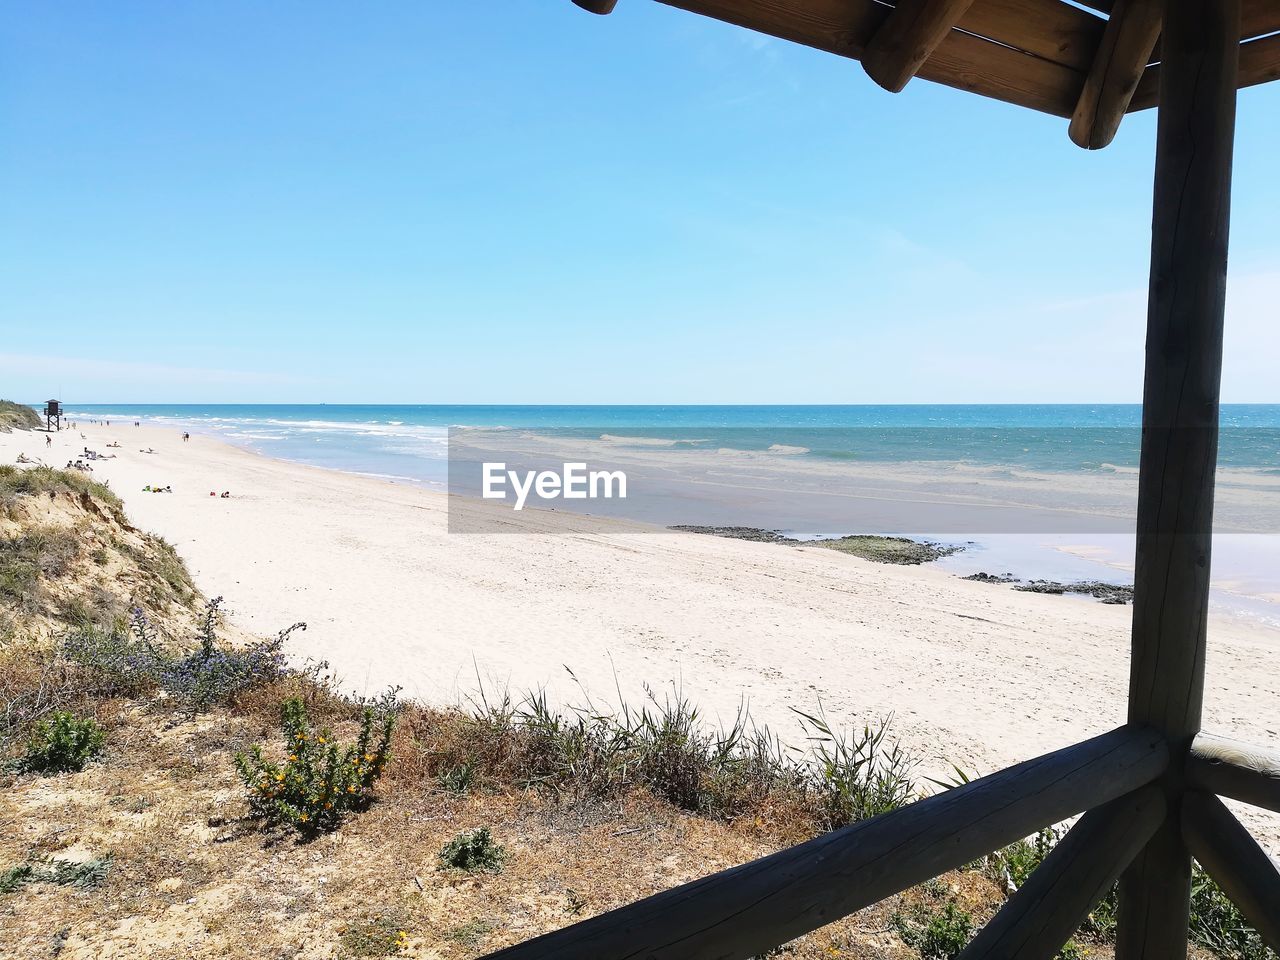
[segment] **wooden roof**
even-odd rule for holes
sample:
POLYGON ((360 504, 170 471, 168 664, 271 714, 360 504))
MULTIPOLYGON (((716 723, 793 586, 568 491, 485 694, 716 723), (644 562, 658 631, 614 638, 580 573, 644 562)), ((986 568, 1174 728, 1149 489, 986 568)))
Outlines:
MULTIPOLYGON (((1099 148, 1111 141, 1125 113, 1155 106, 1158 100, 1159 46, 1162 0, 941 0, 898 0, 897 5, 871 0, 659 0, 666 4, 859 61, 878 84, 897 93, 915 76, 1072 120, 1070 138, 1082 147, 1099 148)), ((1280 0, 1242 0, 1239 87, 1280 79, 1280 0)), ((573 0, 579 6, 596 13, 610 13, 618 0, 573 0)))

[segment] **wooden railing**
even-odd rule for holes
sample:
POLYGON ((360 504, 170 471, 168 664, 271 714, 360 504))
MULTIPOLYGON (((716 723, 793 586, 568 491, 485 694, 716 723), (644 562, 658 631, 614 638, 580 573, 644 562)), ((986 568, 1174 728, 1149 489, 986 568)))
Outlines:
MULTIPOLYGON (((1152 729, 1130 725, 748 863, 700 879, 490 955, 497 960, 745 960, 1057 823, 1085 813, 1032 875, 962 953, 960 958, 1041 958, 1051 960, 1166 820, 1170 801, 1161 785, 1171 758, 1164 738, 1152 729)), ((1271 946, 1280 950, 1280 872, 1219 799, 1200 790, 1216 790, 1280 810, 1280 755, 1207 736, 1198 739, 1185 764, 1195 790, 1178 799, 1186 843, 1271 946)))

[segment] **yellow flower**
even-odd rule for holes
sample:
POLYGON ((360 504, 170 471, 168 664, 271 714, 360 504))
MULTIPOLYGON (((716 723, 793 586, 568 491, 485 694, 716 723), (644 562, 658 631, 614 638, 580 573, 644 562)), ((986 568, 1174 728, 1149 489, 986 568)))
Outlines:
POLYGON ((296 754, 290 754, 287 759, 291 762, 296 762, 298 758, 297 758, 296 754))
POLYGON ((307 814, 305 813, 300 813, 299 818, 301 822, 307 822, 309 818, 307 814))
POLYGON ((355 793, 357 788, 353 785, 349 785, 345 791, 350 794, 355 793))
POLYGON ((284 779, 284 773, 277 773, 274 779, 278 782, 282 782, 284 779))

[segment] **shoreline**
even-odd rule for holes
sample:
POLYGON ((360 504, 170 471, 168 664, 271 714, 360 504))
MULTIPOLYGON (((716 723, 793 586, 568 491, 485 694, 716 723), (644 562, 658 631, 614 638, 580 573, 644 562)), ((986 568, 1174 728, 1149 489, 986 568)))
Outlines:
MULTIPOLYGON (((794 711, 822 706, 835 724, 852 727, 893 714, 892 735, 924 760, 926 774, 944 775, 953 763, 979 775, 1124 723, 1130 612, 1126 607, 1027 593, 965 580, 936 563, 896 567, 809 545, 781 545, 670 531, 656 535, 638 524, 555 511, 526 511, 506 534, 448 534, 448 494, 419 487, 273 459, 196 434, 185 444, 177 432, 126 424, 102 427, 82 423, 58 436, 46 454, 43 433, 0 435, 0 461, 14 463, 19 450, 59 467, 86 446, 118 458, 95 462, 92 475, 120 495, 134 524, 172 541, 207 596, 224 595, 235 627, 268 636, 300 619, 310 626, 288 645, 293 657, 328 660, 351 688, 368 694, 394 684, 427 703, 453 703, 484 686, 546 691, 553 702, 643 700, 647 684, 660 697, 674 685, 702 710, 705 722, 730 721, 741 702, 786 742, 801 737, 794 711), (173 493, 142 492, 147 484, 172 487, 173 493)), ((1213 615, 1205 710, 1205 729, 1248 740, 1273 739, 1280 720, 1280 675, 1268 668, 1280 651, 1280 632, 1213 615)), ((1280 845, 1280 817, 1263 835, 1280 845)), ((492 505, 461 502, 466 511, 492 505)))

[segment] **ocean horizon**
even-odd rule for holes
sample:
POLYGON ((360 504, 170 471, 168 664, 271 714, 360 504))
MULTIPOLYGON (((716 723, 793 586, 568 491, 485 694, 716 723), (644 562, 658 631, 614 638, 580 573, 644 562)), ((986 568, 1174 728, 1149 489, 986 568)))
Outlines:
MULTIPOLYGON (((443 487, 447 481, 448 434, 451 429, 546 431, 561 437, 610 440, 614 442, 785 453, 815 460, 846 460, 884 463, 921 461, 1016 465, 1025 469, 1089 473, 1137 470, 1142 406, 1133 404, 688 405, 424 405, 344 404, 76 404, 63 404, 70 417, 134 420, 204 433, 269 456, 370 475, 443 487)), ((1222 436, 1219 466, 1280 474, 1280 404, 1229 404, 1221 407, 1222 436)))

